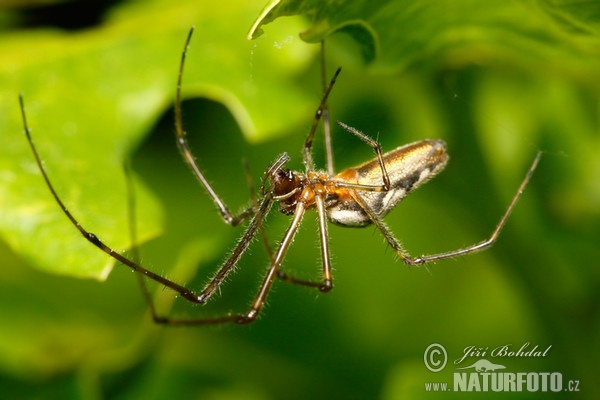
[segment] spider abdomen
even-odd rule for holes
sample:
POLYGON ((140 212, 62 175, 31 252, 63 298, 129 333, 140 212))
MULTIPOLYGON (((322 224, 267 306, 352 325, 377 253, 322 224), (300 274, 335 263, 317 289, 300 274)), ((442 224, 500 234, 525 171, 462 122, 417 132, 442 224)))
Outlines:
MULTIPOLYGON (((372 222, 367 213, 355 199, 358 195, 368 207, 379 217, 383 217, 390 211, 405 197, 412 191, 432 178, 444 168, 448 159, 444 141, 427 139, 399 147, 383 155, 383 160, 390 179, 390 188, 386 190, 360 190, 340 188, 336 199, 329 200, 327 209, 328 219, 332 222, 342 226, 357 227, 367 226, 372 222)), ((333 180, 340 182, 373 186, 380 185, 382 181, 381 168, 377 157, 356 167, 349 168, 334 176, 333 180)))

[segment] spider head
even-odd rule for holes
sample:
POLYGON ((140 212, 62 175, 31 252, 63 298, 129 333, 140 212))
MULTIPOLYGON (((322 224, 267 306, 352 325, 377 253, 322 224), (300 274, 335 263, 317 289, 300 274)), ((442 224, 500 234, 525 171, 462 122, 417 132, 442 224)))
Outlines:
POLYGON ((279 201, 279 207, 281 212, 288 215, 293 213, 296 204, 305 180, 304 176, 289 169, 279 168, 272 176, 272 182, 271 191, 273 198, 279 201))

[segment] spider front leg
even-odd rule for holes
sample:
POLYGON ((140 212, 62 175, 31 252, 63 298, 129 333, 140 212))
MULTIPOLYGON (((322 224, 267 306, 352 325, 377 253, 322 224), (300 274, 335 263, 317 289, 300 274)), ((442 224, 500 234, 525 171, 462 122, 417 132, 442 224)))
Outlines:
POLYGON ((186 299, 192 302, 198 302, 198 299, 194 292, 182 286, 148 270, 137 263, 128 259, 105 244, 98 236, 84 228, 67 208, 59 196, 51 182, 32 139, 30 129, 27 122, 24 103, 23 96, 19 94, 19 98, 22 120, 25 134, 36 163, 41 173, 46 185, 55 201, 63 213, 86 240, 114 259, 127 266, 136 272, 165 286, 173 290, 186 299))
MULTIPOLYGON (((268 213, 272 205, 272 199, 269 197, 265 197, 259 206, 254 196, 253 197, 255 208, 255 215, 249 226, 228 259, 223 264, 214 278, 207 284, 202 292, 196 296, 196 302, 204 304, 208 299, 221 284, 227 275, 231 272, 241 256, 247 248, 255 234, 256 230, 262 228, 262 222, 268 213)), ((132 247, 131 251, 133 262, 139 265, 140 259, 137 238, 137 233, 135 213, 136 199, 129 163, 125 163, 125 170, 128 202, 128 215, 131 245, 132 247)), ((159 315, 154 301, 142 274, 136 274, 142 295, 147 305, 154 322, 166 325, 174 325, 191 324, 192 322, 159 315)), ((221 317, 196 319, 192 320, 194 325, 234 322, 237 318, 229 315, 221 317)), ((278 164, 288 158, 283 154, 276 162, 278 164)))
MULTIPOLYGON (((296 207, 294 213, 294 217, 283 238, 274 256, 270 261, 270 265, 251 306, 247 312, 240 314, 232 314, 213 318, 191 319, 175 319, 169 318, 158 322, 171 325, 198 325, 228 323, 247 324, 255 321, 263 307, 274 280, 280 269, 283 260, 299 227, 307 207, 303 202, 299 202, 296 207)), ((268 204, 262 203, 258 214, 253 219, 248 230, 249 235, 244 235, 232 253, 232 255, 221 268, 217 274, 205 288, 203 293, 207 290, 212 293, 220 284, 221 280, 222 271, 230 271, 231 260, 242 254, 249 242, 256 232, 258 225, 262 220, 259 216, 265 217, 272 204, 272 199, 268 197, 268 204)), ((233 260, 234 265, 237 260, 233 260)))
MULTIPOLYGON (((255 236, 264 219, 272 207, 273 200, 269 193, 262 198, 258 210, 254 214, 245 232, 227 260, 219 269, 217 273, 199 294, 181 285, 150 271, 142 266, 135 260, 139 258, 136 246, 137 242, 132 210, 135 206, 134 198, 130 198, 129 208, 131 236, 133 247, 133 261, 117 252, 103 242, 99 237, 82 226, 62 201, 51 182, 32 139, 25 112, 23 97, 19 96, 22 117, 25 135, 32 151, 35 161, 52 196, 63 213, 84 238, 100 250, 138 274, 138 278, 142 293, 149 306, 153 319, 157 323, 172 325, 190 325, 215 324, 231 322, 244 323, 253 320, 264 302, 271 283, 266 279, 253 307, 246 315, 228 315, 219 317, 190 320, 180 320, 158 315, 151 296, 143 279, 148 278, 174 291, 190 302, 204 304, 233 269, 255 236)), ((292 233, 287 235, 272 264, 270 276, 274 276, 297 228, 298 223, 291 227, 292 233)), ((269 179, 274 170, 281 168, 290 158, 284 153, 278 157, 268 170, 263 179, 263 187, 265 181, 269 179)), ((132 194, 129 182, 127 190, 132 194)), ((301 218, 303 212, 297 217, 301 218)))

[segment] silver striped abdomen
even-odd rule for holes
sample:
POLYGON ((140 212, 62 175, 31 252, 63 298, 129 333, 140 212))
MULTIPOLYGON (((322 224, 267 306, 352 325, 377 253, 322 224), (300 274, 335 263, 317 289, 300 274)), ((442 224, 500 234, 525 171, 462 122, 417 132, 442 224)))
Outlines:
MULTIPOLYGON (((399 147, 383 155, 384 164, 390 179, 390 189, 381 191, 354 190, 354 193, 362 198, 378 217, 383 217, 413 190, 428 181, 444 168, 448 159, 445 143, 441 140, 426 139, 399 147)), ((330 221, 339 225, 359 227, 369 225, 371 221, 367 214, 352 197, 348 190, 341 190, 337 197, 328 199, 327 206, 327 213, 330 221)), ((346 169, 333 177, 333 180, 366 185, 379 186, 383 184, 381 169, 377 157, 356 167, 346 169)))

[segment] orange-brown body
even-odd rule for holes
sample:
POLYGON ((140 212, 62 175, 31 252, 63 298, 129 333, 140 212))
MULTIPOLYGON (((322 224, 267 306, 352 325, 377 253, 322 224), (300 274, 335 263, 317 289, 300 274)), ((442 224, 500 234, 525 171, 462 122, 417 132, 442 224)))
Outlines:
POLYGON ((285 214, 292 215, 298 202, 303 202, 307 209, 315 206, 315 195, 325 195, 327 216, 330 221, 343 226, 360 227, 368 225, 372 222, 366 212, 355 200, 354 196, 359 196, 381 218, 392 209, 410 192, 429 180, 444 168, 448 159, 444 141, 428 139, 405 145, 386 153, 382 157, 390 182, 390 189, 383 188, 383 174, 378 158, 373 159, 358 166, 346 169, 332 177, 324 172, 311 172, 304 174, 281 168, 273 176, 273 193, 279 201, 280 211, 285 214), (348 187, 350 185, 362 185, 364 189, 348 187))

